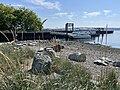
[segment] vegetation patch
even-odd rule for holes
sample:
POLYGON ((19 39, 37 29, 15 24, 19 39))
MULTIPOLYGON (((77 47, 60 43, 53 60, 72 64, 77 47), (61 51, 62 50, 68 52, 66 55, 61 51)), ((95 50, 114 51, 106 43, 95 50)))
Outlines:
POLYGON ((71 63, 68 59, 62 58, 56 58, 52 59, 52 63, 51 72, 48 76, 43 73, 36 75, 32 74, 27 72, 25 68, 26 68, 26 64, 25 62, 29 60, 30 62, 32 58, 33 60, 34 55, 34 51, 27 47, 23 48, 15 48, 15 46, 5 45, 1 45, 0 48, 0 89, 3 90, 44 90, 85 90, 119 90, 120 88, 119 84, 117 80, 117 75, 115 71, 116 70, 107 71, 107 73, 95 80, 99 83, 95 83, 90 80, 93 80, 92 77, 91 73, 86 68, 79 64, 75 64, 71 63))

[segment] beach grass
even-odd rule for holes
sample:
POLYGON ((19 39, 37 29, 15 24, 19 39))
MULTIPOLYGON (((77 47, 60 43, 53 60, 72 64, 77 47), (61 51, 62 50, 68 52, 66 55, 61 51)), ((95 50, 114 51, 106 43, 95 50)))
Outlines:
POLYGON ((28 70, 30 69, 32 60, 34 56, 35 51, 30 49, 28 46, 21 48, 15 46, 11 46, 7 44, 5 44, 0 46, 0 90, 120 90, 120 86, 117 77, 118 76, 115 69, 110 69, 110 70, 107 68, 105 69, 101 76, 100 76, 95 79, 92 78, 92 74, 91 71, 81 64, 75 64, 67 59, 67 58, 60 57, 62 58, 56 58, 52 59, 52 62, 51 71, 50 75, 46 75, 43 73, 36 75, 29 73, 28 70), (56 72, 57 74, 57 75, 52 73, 56 72))

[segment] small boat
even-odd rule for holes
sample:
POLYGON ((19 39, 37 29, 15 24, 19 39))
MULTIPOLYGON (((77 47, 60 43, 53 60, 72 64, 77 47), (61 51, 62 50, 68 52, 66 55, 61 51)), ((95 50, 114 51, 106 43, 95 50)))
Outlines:
POLYGON ((81 30, 77 31, 74 31, 68 35, 72 36, 73 39, 82 39, 91 38, 91 35, 90 35, 88 30, 81 30))

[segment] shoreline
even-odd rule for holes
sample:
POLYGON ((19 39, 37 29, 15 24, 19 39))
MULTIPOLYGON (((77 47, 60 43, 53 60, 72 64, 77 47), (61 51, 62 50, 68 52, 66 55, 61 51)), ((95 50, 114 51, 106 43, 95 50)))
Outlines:
MULTIPOLYGON (((97 77, 101 75, 101 71, 104 72, 105 72, 105 69, 108 68, 110 69, 113 68, 116 70, 117 70, 118 73, 117 73, 119 77, 118 78, 120 82, 120 68, 113 67, 112 65, 106 66, 101 66, 94 64, 94 60, 97 60, 103 57, 107 56, 107 58, 111 59, 113 62, 118 61, 120 61, 120 49, 116 48, 112 48, 108 46, 100 45, 96 45, 86 44, 78 42, 72 41, 56 41, 54 44, 54 45, 57 44, 63 45, 65 48, 61 50, 62 51, 56 53, 59 57, 63 57, 64 58, 69 57, 67 56, 71 53, 78 52, 86 54, 86 62, 76 62, 72 61, 72 63, 76 64, 80 64, 84 66, 86 68, 92 73, 93 77, 97 77)), ((53 46, 53 43, 45 41, 41 41, 40 44, 40 46, 30 46, 30 48, 34 49, 32 50, 37 50, 41 47, 48 47, 53 46)))

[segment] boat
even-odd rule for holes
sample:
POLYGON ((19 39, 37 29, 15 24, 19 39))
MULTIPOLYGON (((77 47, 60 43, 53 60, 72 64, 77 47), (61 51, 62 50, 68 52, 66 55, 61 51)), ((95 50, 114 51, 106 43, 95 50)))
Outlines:
POLYGON ((95 30, 89 30, 91 37, 97 37, 101 34, 95 32, 97 31, 95 30))
POLYGON ((72 31, 74 32, 67 34, 70 36, 74 39, 84 39, 91 38, 91 35, 90 35, 88 30, 80 30, 78 31, 72 31))

